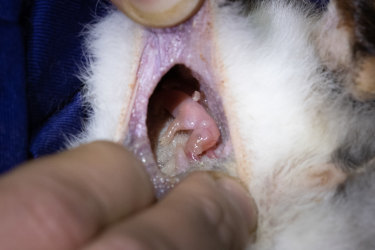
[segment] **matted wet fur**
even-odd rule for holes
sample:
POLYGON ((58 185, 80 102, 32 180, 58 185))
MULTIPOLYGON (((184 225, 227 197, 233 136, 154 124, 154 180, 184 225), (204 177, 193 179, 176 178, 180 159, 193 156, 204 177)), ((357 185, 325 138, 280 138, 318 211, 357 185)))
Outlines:
MULTIPOLYGON (((211 65, 215 68, 216 90, 224 108, 229 130, 234 166, 230 166, 228 172, 239 177, 247 185, 258 206, 259 218, 255 242, 249 244, 248 249, 312 249, 375 249, 375 30, 375 0, 333 0, 324 9, 317 9, 306 1, 288 0, 221 1, 209 0, 204 8, 207 13, 211 40, 207 42, 212 50, 211 65)), ((147 31, 115 10, 110 10, 107 15, 88 29, 87 51, 90 62, 83 74, 86 91, 85 101, 93 109, 84 132, 70 144, 74 145, 98 139, 105 139, 122 143, 126 141, 130 114, 134 108, 135 91, 139 88, 139 69, 147 31)))

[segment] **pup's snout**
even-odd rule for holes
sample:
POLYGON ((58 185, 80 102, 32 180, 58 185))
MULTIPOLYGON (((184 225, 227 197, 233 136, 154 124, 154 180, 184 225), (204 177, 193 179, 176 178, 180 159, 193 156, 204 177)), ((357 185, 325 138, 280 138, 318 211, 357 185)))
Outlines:
POLYGON ((204 2, 204 0, 188 0, 190 1, 182 0, 111 0, 117 7, 129 17, 136 22, 148 27, 162 28, 175 26, 185 21, 194 15, 200 8, 204 2))

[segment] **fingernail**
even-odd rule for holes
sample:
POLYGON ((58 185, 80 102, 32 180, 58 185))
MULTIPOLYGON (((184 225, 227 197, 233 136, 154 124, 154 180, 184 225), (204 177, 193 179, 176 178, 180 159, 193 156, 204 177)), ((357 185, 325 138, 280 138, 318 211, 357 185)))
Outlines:
POLYGON ((253 199, 246 188, 239 180, 232 177, 225 177, 222 175, 216 175, 216 183, 229 199, 231 199, 234 206, 238 206, 239 210, 241 211, 242 215, 247 222, 248 226, 249 233, 255 232, 257 225, 257 208, 255 203, 253 199))
POLYGON ((200 8, 205 0, 188 0, 190 1, 182 0, 112 0, 113 4, 117 6, 121 11, 136 22, 148 27, 170 27, 179 24, 188 19, 196 13, 200 8))

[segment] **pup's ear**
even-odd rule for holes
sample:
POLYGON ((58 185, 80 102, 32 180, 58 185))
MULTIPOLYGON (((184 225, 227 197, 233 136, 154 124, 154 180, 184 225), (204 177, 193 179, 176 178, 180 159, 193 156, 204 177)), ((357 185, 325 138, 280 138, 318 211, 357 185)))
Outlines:
POLYGON ((326 11, 323 15, 318 25, 315 35, 318 45, 318 50, 324 63, 331 71, 336 72, 343 76, 345 86, 355 98, 362 101, 371 100, 375 100, 375 0, 331 0, 326 11))

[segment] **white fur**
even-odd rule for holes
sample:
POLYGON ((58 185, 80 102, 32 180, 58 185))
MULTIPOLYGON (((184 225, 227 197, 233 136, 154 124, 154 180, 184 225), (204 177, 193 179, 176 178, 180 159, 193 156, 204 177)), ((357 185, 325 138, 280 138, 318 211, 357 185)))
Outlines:
POLYGON ((137 33, 138 26, 131 22, 122 13, 116 12, 109 12, 112 13, 93 26, 86 39, 87 55, 89 62, 87 68, 83 70, 82 78, 85 83, 85 92, 84 101, 93 109, 83 133, 71 144, 75 145, 96 140, 102 140, 119 141, 123 135, 122 135, 118 125, 127 123, 128 116, 125 112, 131 104, 132 84, 134 85, 136 72, 138 67, 136 58, 140 57, 141 50, 140 37, 137 33))
MULTIPOLYGON (((342 121, 341 116, 346 114, 333 114, 336 102, 328 103, 326 93, 318 90, 327 83, 324 77, 316 73, 320 65, 310 38, 314 26, 313 19, 308 19, 302 11, 279 3, 265 6, 249 17, 233 17, 233 15, 217 14, 219 47, 230 86, 224 94, 224 99, 231 100, 225 105, 230 106, 231 117, 235 122, 233 131, 239 131, 241 140, 247 142, 242 149, 251 165, 248 178, 249 187, 259 206, 259 218, 258 241, 251 249, 272 249, 283 245, 283 249, 306 249, 305 238, 296 237, 296 234, 286 234, 291 230, 290 223, 299 219, 305 221, 306 214, 305 210, 322 205, 313 203, 313 199, 329 199, 334 190, 321 190, 315 187, 303 190, 303 183, 308 181, 308 173, 321 165, 330 161, 330 156, 340 142, 341 135, 347 130, 347 123, 342 121)), ((317 238, 321 237, 319 230, 313 230, 317 238)), ((315 226, 313 220, 310 228, 315 226)), ((313 244, 310 249, 316 249, 313 244)), ((328 230, 335 230, 334 226, 328 230)))

